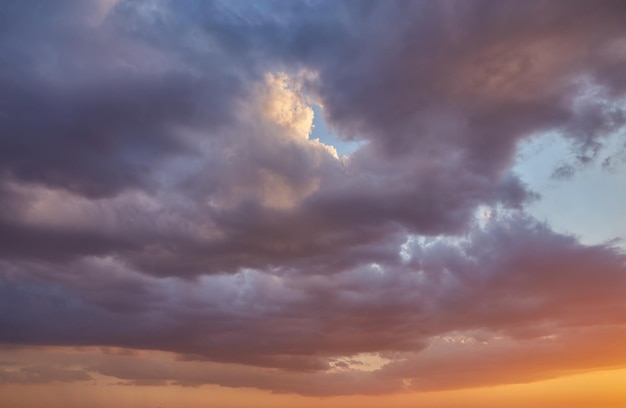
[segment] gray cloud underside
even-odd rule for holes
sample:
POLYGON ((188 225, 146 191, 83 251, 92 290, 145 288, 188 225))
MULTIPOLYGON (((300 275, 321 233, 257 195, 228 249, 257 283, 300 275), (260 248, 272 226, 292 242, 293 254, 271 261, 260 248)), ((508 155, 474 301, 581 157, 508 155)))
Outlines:
MULTIPOLYGON (((418 390, 471 385, 471 377, 418 379, 414 373, 440 364, 416 357, 395 361, 373 374, 326 373, 335 358, 363 353, 416 353, 432 349, 433 339, 457 331, 522 340, 558 334, 561 344, 585 344, 574 328, 596 333, 602 325, 624 325, 626 284, 625 254, 610 245, 586 246, 523 214, 526 203, 541 197, 512 172, 519 144, 544 132, 559 132, 576 153, 577 165, 601 159, 606 138, 620 131, 626 117, 619 102, 626 91, 626 5, 619 1, 421 1, 267 2, 252 6, 246 2, 156 1, 149 5, 121 0, 108 11, 102 2, 5 1, 0 7, 0 307, 0 342, 17 345, 95 345, 170 351, 190 359, 226 363, 297 372, 308 380, 273 390, 316 395, 367 392, 368 376, 411 379, 418 390), (268 74, 280 72, 297 79, 306 98, 323 105, 325 119, 342 138, 365 142, 349 159, 338 159, 321 146, 296 135, 297 124, 271 122, 260 104, 268 74), (473 214, 483 204, 502 212, 481 227, 473 214), (346 378, 334 389, 331 376, 346 378)), ((178 381, 272 388, 271 376, 249 381, 240 373, 227 380, 203 374, 186 378, 182 373, 178 381)), ((49 369, 35 367, 8 373, 27 382, 40 369, 42 378, 88 380, 70 368, 49 369)), ((513 379, 500 379, 487 369, 478 384, 543 378, 547 368, 537 364, 519 368, 513 379)), ((175 373, 154 378, 117 374, 127 381, 177 381, 175 373)), ((384 392, 403 388, 401 379, 368 389, 384 392)), ((590 359, 586 367, 606 366, 608 362, 590 359)), ((470 367, 481 367, 482 361, 460 361, 470 367)))

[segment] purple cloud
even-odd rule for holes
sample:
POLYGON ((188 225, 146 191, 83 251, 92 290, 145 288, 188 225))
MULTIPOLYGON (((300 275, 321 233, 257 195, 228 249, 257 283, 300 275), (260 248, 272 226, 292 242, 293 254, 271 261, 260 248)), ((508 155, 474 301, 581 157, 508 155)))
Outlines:
MULTIPOLYGON (((584 164, 599 161, 609 139, 623 128, 625 7, 618 1, 477 1, 367 1, 275 3, 154 1, 153 8, 123 0, 110 5, 69 1, 33 5, 11 0, 0 8, 0 228, 0 342, 15 346, 98 346, 174 353, 181 368, 134 365, 134 355, 81 363, 81 372, 62 365, 22 365, 18 371, 0 367, 0 377, 12 382, 89 380, 91 371, 110 375, 130 384, 222 384, 318 395, 391 392, 406 388, 433 389, 532 380, 565 372, 570 353, 559 353, 551 367, 514 358, 513 354, 541 359, 563 346, 586 351, 608 326, 622 337, 625 313, 626 269, 624 251, 610 245, 587 245, 527 215, 528 204, 541 198, 513 170, 521 144, 546 132, 558 133, 571 147, 576 159, 555 169, 562 179, 584 164), (340 157, 333 147, 310 138, 315 103, 339 137, 363 142, 352 155, 340 157), (442 341, 447 337, 497 345, 474 354, 460 350, 458 377, 443 375, 456 363, 438 352, 442 341), (388 364, 368 371, 355 362, 363 355, 384 357, 388 364), (495 375, 494 357, 518 367, 506 378, 495 375), (488 207, 494 217, 479 221, 476 213, 488 207), (429 380, 418 372, 433 372, 429 380)), ((584 359, 576 369, 603 367, 624 357, 617 352, 584 359)))

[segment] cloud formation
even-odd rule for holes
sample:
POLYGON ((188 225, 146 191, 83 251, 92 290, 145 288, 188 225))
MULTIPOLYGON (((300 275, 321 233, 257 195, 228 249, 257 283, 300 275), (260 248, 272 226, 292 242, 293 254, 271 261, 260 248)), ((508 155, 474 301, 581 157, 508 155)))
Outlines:
POLYGON ((527 214, 528 203, 541 199, 513 170, 522 143, 555 132, 570 145, 576 160, 555 169, 557 175, 588 163, 618 159, 624 152, 610 150, 607 141, 623 130, 626 86, 626 8, 620 1, 367 1, 273 2, 75 1, 53 2, 6 1, 0 8, 0 270, 0 342, 12 346, 115 347, 125 350, 151 350, 156 360, 134 355, 76 354, 76 367, 52 361, 46 367, 25 361, 0 364, 0 380, 13 382, 90 380, 97 373, 131 384, 216 384, 315 395, 390 392, 529 381, 581 370, 623 365, 625 357, 609 338, 625 337, 626 255, 614 244, 586 245, 527 214), (351 156, 340 156, 333 146, 311 138, 314 105, 320 106, 327 123, 344 139, 363 142, 351 156), (368 367, 371 356, 384 359, 386 366, 368 367), (493 360, 511 369, 500 376, 493 360), (584 355, 575 365, 568 363, 574 354, 584 355), (478 217, 488 207, 489 218, 478 217))

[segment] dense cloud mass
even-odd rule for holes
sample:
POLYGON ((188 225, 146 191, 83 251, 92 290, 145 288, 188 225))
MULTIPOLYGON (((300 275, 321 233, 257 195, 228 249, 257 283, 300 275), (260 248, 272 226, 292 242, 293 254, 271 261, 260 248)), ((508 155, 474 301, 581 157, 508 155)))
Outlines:
POLYGON ((622 1, 459 1, 247 1, 5 0, 0 5, 0 338, 0 382, 89 381, 100 374, 128 384, 215 384, 314 395, 332 395, 442 389, 531 381, 574 372, 626 364, 622 343, 626 338, 626 254, 614 243, 587 245, 528 214, 527 205, 542 198, 514 170, 522 143, 556 133, 574 152, 572 163, 555 164, 555 177, 564 179, 589 162, 616 167, 625 150, 607 148, 612 137, 622 141, 626 114, 626 4, 622 1), (312 136, 315 104, 341 140, 360 142, 349 156, 312 136), (29 357, 43 346, 61 346, 40 358, 29 357))

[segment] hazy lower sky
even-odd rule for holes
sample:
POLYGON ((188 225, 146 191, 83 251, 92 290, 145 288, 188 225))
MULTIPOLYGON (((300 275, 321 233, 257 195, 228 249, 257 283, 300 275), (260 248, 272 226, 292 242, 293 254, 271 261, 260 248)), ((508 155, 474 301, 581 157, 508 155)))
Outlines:
POLYGON ((217 1, 194 0, 4 0, 0 2, 0 407, 17 408, 361 407, 486 408, 517 407, 620 408, 626 406, 626 154, 626 2, 619 0, 383 0, 217 1))

